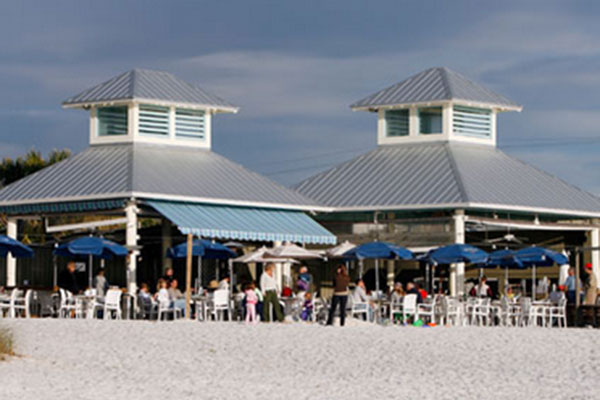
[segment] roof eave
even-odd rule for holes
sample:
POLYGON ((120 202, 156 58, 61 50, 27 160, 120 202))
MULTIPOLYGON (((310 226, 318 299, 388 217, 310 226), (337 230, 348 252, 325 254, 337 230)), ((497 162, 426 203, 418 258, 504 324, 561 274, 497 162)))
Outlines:
POLYGON ((178 102, 165 100, 141 98, 133 97, 135 98, 126 98, 87 102, 70 102, 66 101, 62 103, 62 107, 66 109, 87 109, 93 107, 105 107, 110 106, 125 105, 133 103, 140 104, 140 103, 164 106, 171 106, 195 109, 209 110, 215 113, 236 113, 239 111, 239 107, 233 106, 228 106, 212 104, 178 102))
POLYGON ((477 210, 500 211, 522 212, 534 214, 550 215, 585 218, 596 218, 600 217, 600 211, 570 210, 541 207, 537 207, 483 203, 467 202, 469 203, 451 203, 429 204, 412 204, 390 205, 359 206, 341 207, 332 207, 331 212, 349 212, 372 211, 391 211, 395 210, 418 211, 423 211, 447 209, 464 209, 477 210))
POLYGON ((523 108, 521 105, 515 105, 479 102, 460 99, 443 99, 441 100, 436 100, 417 102, 398 103, 390 104, 373 104, 357 106, 351 105, 350 107, 352 111, 366 111, 375 112, 379 110, 406 108, 414 106, 420 107, 427 106, 441 106, 449 103, 473 107, 488 108, 493 109, 499 112, 503 112, 512 111, 521 112, 523 108))
POLYGON ((162 200, 206 204, 225 205, 245 207, 252 207, 312 212, 329 212, 333 210, 331 207, 316 205, 296 204, 276 203, 269 203, 257 201, 252 201, 214 198, 174 195, 132 191, 126 192, 98 194, 83 196, 73 196, 39 199, 14 200, 4 201, 0 201, 0 207, 50 203, 113 199, 132 198, 143 200, 162 200))

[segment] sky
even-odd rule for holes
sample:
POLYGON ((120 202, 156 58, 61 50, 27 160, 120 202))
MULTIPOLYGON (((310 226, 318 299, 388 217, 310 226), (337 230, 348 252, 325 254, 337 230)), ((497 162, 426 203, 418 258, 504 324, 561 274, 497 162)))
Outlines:
POLYGON ((507 1, 499 2, 463 1, 440 2, 414 1, 196 1, 34 1, 0 2, 0 157, 16 157, 32 149, 46 153, 55 148, 79 152, 88 146, 88 113, 60 108, 62 100, 135 67, 169 71, 216 94, 241 108, 238 114, 217 115, 213 120, 213 150, 287 186, 376 147, 376 116, 371 113, 350 111, 349 104, 429 67, 446 66, 502 94, 523 106, 523 112, 502 113, 498 119, 498 146, 511 155, 547 171, 583 189, 600 195, 600 2, 507 1))

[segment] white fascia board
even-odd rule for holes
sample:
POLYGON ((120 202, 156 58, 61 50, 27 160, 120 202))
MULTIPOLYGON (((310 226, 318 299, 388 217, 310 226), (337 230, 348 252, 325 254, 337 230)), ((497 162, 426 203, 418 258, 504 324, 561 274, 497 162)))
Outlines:
POLYGON ((576 231, 590 231, 599 227, 595 226, 563 224, 553 224, 529 222, 521 222, 513 221, 515 222, 503 221, 492 221, 485 219, 478 219, 480 218, 466 216, 466 223, 482 224, 487 226, 504 227, 525 230, 543 230, 576 231))
POLYGON ((379 206, 368 206, 346 207, 333 207, 332 212, 349 212, 372 211, 400 211, 404 210, 411 211, 422 211, 446 209, 465 209, 495 211, 508 211, 529 213, 536 214, 544 214, 590 218, 596 218, 600 217, 600 212, 577 210, 556 209, 539 207, 517 206, 498 204, 476 203, 442 203, 438 204, 391 205, 379 206))
POLYGON ((235 200, 227 199, 207 198, 187 196, 158 194, 156 193, 136 192, 132 192, 132 196, 139 199, 146 200, 163 200, 204 204, 225 205, 247 207, 252 207, 267 208, 296 211, 319 212, 332 212, 334 208, 322 206, 294 205, 277 203, 266 203, 253 201, 235 200))
POLYGON ((371 111, 393 109, 399 109, 408 108, 412 106, 421 107, 442 106, 451 102, 455 105, 459 105, 480 108, 494 109, 498 111, 515 111, 519 112, 522 111, 523 107, 519 105, 512 106, 510 105, 501 105, 493 103, 476 102, 462 99, 447 99, 443 100, 439 100, 409 103, 387 104, 352 107, 350 108, 354 111, 371 111))
POLYGON ((164 100, 137 98, 130 98, 126 99, 119 99, 108 101, 87 102, 62 104, 62 107, 67 109, 88 108, 94 106, 96 107, 126 105, 133 103, 142 104, 148 104, 168 107, 173 106, 183 108, 205 110, 208 112, 219 113, 236 113, 239 111, 239 107, 217 106, 208 104, 177 102, 164 100))
POLYGON ((163 194, 140 192, 120 192, 122 193, 99 194, 83 196, 76 196, 46 199, 34 199, 7 201, 0 201, 0 206, 12 206, 51 203, 116 199, 122 199, 133 198, 145 200, 163 200, 204 204, 227 205, 245 207, 254 207, 287 210, 313 212, 332 212, 332 207, 287 204, 273 203, 267 203, 251 201, 209 198, 163 194))

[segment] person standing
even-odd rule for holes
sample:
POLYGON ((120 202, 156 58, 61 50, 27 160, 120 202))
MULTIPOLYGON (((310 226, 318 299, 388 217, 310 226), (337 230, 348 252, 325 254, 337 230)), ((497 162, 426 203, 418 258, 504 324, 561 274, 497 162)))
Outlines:
POLYGON ((101 268, 94 279, 93 286, 96 290, 96 295, 101 298, 104 298, 109 287, 109 284, 105 276, 105 270, 101 268))
POLYGON ((273 276, 274 272, 274 264, 268 263, 265 267, 264 271, 260 279, 260 286, 263 293, 264 300, 263 303, 263 322, 270 322, 272 316, 270 311, 272 307, 275 314, 275 318, 281 323, 284 319, 284 318, 279 301, 277 291, 277 285, 273 276))
POLYGON ((568 303, 573 304, 576 302, 576 287, 575 272, 573 268, 569 268, 568 273, 568 275, 564 283, 564 286, 568 303))
POLYGON ((73 261, 69 261, 65 270, 61 271, 59 275, 57 284, 59 288, 65 289, 73 294, 78 294, 79 290, 77 282, 76 272, 76 263, 73 261))
POLYGON ((597 297, 597 279, 596 275, 593 270, 591 263, 587 263, 584 269, 588 277, 585 284, 584 291, 584 305, 595 305, 597 297))
POLYGON ((332 325, 335 312, 338 305, 340 309, 340 326, 344 326, 345 322, 346 307, 348 298, 348 287, 350 279, 345 266, 341 265, 337 267, 334 283, 334 293, 331 304, 327 325, 332 325))

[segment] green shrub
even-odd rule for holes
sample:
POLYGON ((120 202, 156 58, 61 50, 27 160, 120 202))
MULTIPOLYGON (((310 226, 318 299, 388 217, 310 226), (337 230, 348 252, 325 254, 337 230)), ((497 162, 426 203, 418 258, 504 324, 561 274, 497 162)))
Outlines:
POLYGON ((6 359, 6 357, 14 355, 13 346, 13 338, 12 333, 9 329, 4 327, 0 327, 0 361, 6 359))

